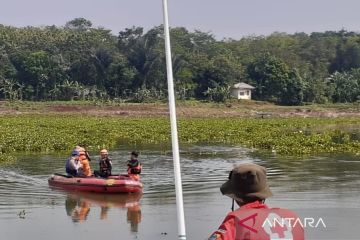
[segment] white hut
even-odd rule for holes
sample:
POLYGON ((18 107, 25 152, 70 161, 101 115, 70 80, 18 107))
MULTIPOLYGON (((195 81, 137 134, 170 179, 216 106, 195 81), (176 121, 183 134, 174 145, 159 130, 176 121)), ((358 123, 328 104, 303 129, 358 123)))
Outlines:
POLYGON ((231 95, 234 97, 238 99, 245 99, 250 100, 251 98, 251 90, 256 88, 248 84, 242 82, 235 84, 234 84, 232 88, 231 89, 231 95))

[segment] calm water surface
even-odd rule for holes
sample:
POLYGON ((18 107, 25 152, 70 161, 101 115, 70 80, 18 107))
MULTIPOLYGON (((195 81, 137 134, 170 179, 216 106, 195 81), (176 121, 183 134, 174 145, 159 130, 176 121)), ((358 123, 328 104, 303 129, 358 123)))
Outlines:
MULTIPOLYGON (((141 147, 140 159, 144 164, 142 179, 144 186, 144 195, 124 195, 106 196, 100 194, 78 193, 53 190, 48 187, 47 178, 54 172, 62 172, 66 156, 21 156, 15 167, 0 167, 0 240, 16 240, 25 239, 29 240, 48 239, 56 240, 77 239, 97 240, 102 238, 127 240, 136 239, 152 240, 177 239, 176 207, 173 180, 173 167, 170 153, 151 147, 141 147)), ((268 167, 269 180, 274 196, 267 201, 268 205, 293 209, 302 217, 312 217, 316 220, 322 218, 326 225, 316 228, 306 227, 306 239, 357 239, 360 234, 360 164, 359 157, 350 155, 333 155, 299 158, 281 158, 275 155, 263 154, 239 147, 227 146, 188 146, 182 148, 181 156, 186 223, 188 239, 200 240, 205 239, 219 226, 231 206, 231 200, 220 194, 219 187, 226 179, 229 171, 235 163, 254 162, 268 167)), ((124 172, 130 148, 120 149, 110 153, 114 166, 114 172, 124 172)), ((97 167, 97 156, 93 155, 92 167, 97 167)))

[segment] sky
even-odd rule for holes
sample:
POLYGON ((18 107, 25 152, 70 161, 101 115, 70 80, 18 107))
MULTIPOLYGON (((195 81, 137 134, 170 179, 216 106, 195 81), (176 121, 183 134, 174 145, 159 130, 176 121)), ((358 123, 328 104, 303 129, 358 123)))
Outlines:
MULTIPOLYGON (((268 35, 275 31, 288 33, 303 32, 309 33, 314 31, 339 30, 360 31, 360 0, 168 0, 170 24, 172 27, 183 26, 190 30, 197 29, 206 32, 212 32, 218 39, 229 38, 238 39, 245 36, 254 35, 268 35)), ((68 21, 78 17, 83 17, 91 21, 95 27, 100 26, 112 30, 114 34, 128 27, 141 26, 147 30, 163 23, 162 11, 162 0, 37 0, 0 0, 0 24, 20 27, 29 26, 40 26, 53 25, 62 26, 68 21)))

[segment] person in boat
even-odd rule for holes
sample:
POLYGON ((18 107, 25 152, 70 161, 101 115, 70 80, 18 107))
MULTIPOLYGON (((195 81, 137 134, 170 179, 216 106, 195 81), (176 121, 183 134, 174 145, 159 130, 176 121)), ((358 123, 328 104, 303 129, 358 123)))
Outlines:
POLYGON ((79 172, 79 168, 80 170, 82 167, 82 165, 79 159, 80 155, 79 151, 74 150, 69 158, 67 159, 65 169, 66 167, 66 173, 70 176, 78 176, 79 172))
POLYGON ((232 211, 227 215, 219 228, 210 236, 209 240, 232 240, 237 239, 242 240, 246 239, 251 240, 259 239, 263 240, 278 239, 283 239, 304 240, 304 230, 301 224, 293 225, 288 221, 283 221, 284 223, 281 227, 282 219, 298 219, 297 215, 290 210, 277 208, 270 208, 265 204, 265 200, 272 195, 266 179, 266 168, 255 164, 243 164, 237 166, 230 172, 228 181, 223 184, 220 189, 223 195, 229 196, 233 200, 232 211), (234 211, 234 200, 240 208, 234 211))
POLYGON ((134 151, 132 152, 131 153, 130 159, 131 160, 127 161, 127 165, 128 169, 127 168, 128 175, 132 177, 136 177, 137 178, 141 172, 142 168, 142 164, 139 162, 138 157, 138 152, 134 151))
POLYGON ((95 171, 94 174, 96 176, 97 176, 101 177, 106 178, 111 175, 112 167, 112 162, 109 158, 108 156, 108 152, 106 149, 102 149, 100 152, 99 169, 99 171, 95 171))
POLYGON ((79 159, 82 166, 79 170, 79 171, 78 175, 82 177, 91 177, 92 175, 92 171, 90 165, 89 158, 88 160, 85 148, 81 147, 76 147, 77 151, 79 151, 79 159))
POLYGON ((85 150, 85 154, 88 160, 91 161, 91 160, 90 156, 87 150, 86 149, 86 145, 84 144, 80 144, 76 146, 75 149, 84 149, 85 150))

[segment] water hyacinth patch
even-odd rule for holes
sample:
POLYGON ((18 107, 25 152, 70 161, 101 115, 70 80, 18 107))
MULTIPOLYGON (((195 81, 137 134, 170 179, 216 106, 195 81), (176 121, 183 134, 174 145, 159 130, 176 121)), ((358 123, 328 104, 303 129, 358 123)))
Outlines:
MULTIPOLYGON (((252 148, 263 149, 286 155, 298 155, 331 152, 349 152, 360 153, 359 129, 360 118, 336 119, 301 119, 289 118, 285 119, 275 118, 270 119, 238 118, 208 118, 204 119, 194 118, 183 118, 178 121, 179 125, 179 137, 180 143, 237 144, 252 148)), ((90 150, 97 150, 103 147, 115 148, 119 142, 160 144, 170 142, 170 126, 168 118, 128 118, 60 115, 25 115, 20 116, 0 116, 0 152, 7 155, 16 152, 48 152, 69 151, 77 144, 82 143, 86 144, 90 150)))
POLYGON ((4 154, 0 152, 0 164, 3 165, 8 165, 12 164, 16 162, 17 158, 8 154, 4 154))

